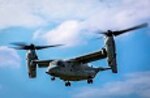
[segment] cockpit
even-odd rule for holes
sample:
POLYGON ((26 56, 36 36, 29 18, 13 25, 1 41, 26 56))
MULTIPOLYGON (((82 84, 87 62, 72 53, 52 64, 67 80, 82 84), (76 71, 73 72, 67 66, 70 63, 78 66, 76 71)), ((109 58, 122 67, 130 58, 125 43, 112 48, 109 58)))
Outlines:
POLYGON ((56 60, 58 61, 54 61, 50 63, 47 71, 50 70, 48 71, 58 68, 56 69, 60 68, 65 67, 65 65, 64 61, 60 60, 56 60))
POLYGON ((56 62, 56 66, 57 65, 60 67, 65 67, 65 65, 64 61, 60 60, 56 62))

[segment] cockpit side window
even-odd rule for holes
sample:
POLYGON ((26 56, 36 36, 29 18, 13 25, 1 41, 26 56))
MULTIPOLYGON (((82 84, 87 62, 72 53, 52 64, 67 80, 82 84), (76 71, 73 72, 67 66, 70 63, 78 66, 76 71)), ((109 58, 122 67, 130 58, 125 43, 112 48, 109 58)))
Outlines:
POLYGON ((65 65, 63 61, 59 61, 58 60, 57 65, 61 67, 65 67, 65 65))

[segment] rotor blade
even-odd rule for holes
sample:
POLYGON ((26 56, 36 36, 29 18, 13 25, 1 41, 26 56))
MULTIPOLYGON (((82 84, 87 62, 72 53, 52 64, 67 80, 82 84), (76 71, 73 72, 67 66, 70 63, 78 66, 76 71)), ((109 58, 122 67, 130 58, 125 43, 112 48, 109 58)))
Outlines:
POLYGON ((117 31, 113 31, 113 35, 117 36, 124 33, 134 30, 146 27, 148 26, 148 23, 145 23, 138 25, 124 30, 117 31))
POLYGON ((101 34, 106 35, 104 34, 108 33, 100 30, 95 32, 97 34, 101 34))
POLYGON ((23 42, 15 42, 13 43, 9 43, 17 46, 27 46, 27 44, 23 42))
POLYGON ((18 50, 28 50, 23 48, 23 47, 8 47, 11 48, 18 50))
POLYGON ((35 46, 35 49, 40 50, 41 49, 53 47, 58 47, 64 45, 62 44, 56 44, 58 45, 53 45, 41 46, 35 46))
POLYGON ((96 40, 103 39, 103 37, 101 36, 99 37, 93 38, 96 40))
POLYGON ((12 48, 18 49, 22 50, 20 49, 25 50, 38 50, 46 48, 55 47, 62 46, 62 44, 51 45, 37 46, 32 43, 31 44, 27 44, 22 42, 13 42, 15 43, 10 43, 19 47, 14 47, 12 48))
POLYGON ((34 48, 30 46, 21 46, 17 47, 9 47, 12 48, 19 50, 34 50, 34 48))

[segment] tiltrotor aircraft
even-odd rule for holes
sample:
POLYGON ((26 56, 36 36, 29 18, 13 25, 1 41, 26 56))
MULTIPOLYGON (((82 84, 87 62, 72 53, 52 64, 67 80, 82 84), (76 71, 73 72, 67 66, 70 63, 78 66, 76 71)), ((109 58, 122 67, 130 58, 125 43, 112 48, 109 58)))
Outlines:
POLYGON ((37 66, 40 67, 47 67, 46 73, 52 76, 51 80, 55 80, 56 76, 65 82, 65 86, 71 86, 71 82, 69 81, 76 81, 87 80, 88 85, 89 84, 93 83, 93 80, 95 76, 96 76, 98 72, 109 70, 112 70, 112 73, 116 73, 118 72, 117 68, 116 55, 116 50, 114 37, 127 32, 138 29, 148 26, 147 22, 143 24, 127 29, 123 30, 115 31, 108 30, 107 32, 99 33, 104 35, 104 46, 101 50, 84 55, 73 58, 62 60, 57 59, 47 60, 39 60, 37 54, 36 55, 36 50, 42 49, 50 47, 55 47, 60 46, 62 45, 57 45, 41 46, 37 46, 33 44, 29 45, 22 43, 12 43, 20 47, 13 47, 16 49, 27 50, 26 60, 27 62, 28 69, 28 73, 30 78, 35 78, 36 76, 36 70, 37 66), (98 60, 104 59, 106 58, 108 63, 108 67, 105 68, 101 67, 97 67, 89 66, 89 63, 98 60))

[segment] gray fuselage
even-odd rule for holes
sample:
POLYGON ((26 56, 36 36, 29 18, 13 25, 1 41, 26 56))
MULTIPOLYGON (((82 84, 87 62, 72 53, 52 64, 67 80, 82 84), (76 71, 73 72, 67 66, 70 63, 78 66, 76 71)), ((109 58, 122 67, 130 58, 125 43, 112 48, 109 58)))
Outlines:
POLYGON ((50 63, 46 73, 47 73, 55 77, 59 77, 61 79, 65 81, 75 81, 86 80, 91 78, 91 79, 95 77, 95 75, 99 72, 99 68, 92 68, 94 67, 87 65, 89 64, 78 64, 71 62, 67 62, 60 60, 56 60, 58 61, 54 61, 50 63))

